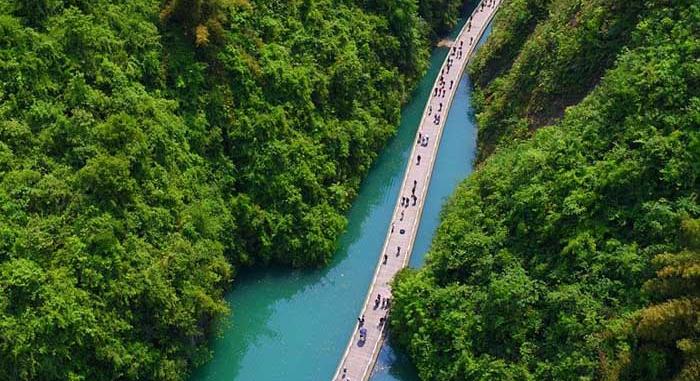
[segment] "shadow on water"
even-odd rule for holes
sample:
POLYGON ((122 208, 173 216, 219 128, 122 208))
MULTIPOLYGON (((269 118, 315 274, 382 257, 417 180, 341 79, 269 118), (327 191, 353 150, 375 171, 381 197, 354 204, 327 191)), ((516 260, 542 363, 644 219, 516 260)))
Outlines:
MULTIPOLYGON (((419 83, 410 101, 402 110, 402 121, 396 136, 391 139, 370 170, 348 215, 348 227, 339 240, 338 248, 330 265, 320 270, 257 269, 245 271, 235 280, 233 288, 226 296, 232 315, 217 323, 222 334, 211 342, 213 359, 195 371, 190 381, 276 381, 281 380, 304 381, 328 380, 332 376, 356 322, 356 313, 360 310, 389 225, 393 208, 422 111, 447 50, 435 49, 431 56, 429 70, 419 83)), ((461 133, 452 136, 450 124, 455 112, 464 114, 468 104, 459 91, 448 117, 446 130, 436 163, 436 172, 432 180, 412 264, 420 264, 436 226, 440 205, 459 180, 468 174, 474 152, 475 130, 471 120, 465 136, 465 125, 453 128, 461 133), (448 168, 459 167, 457 173, 448 168)), ((374 379, 415 380, 415 371, 405 357, 386 346, 381 355, 380 367, 396 377, 374 379)), ((463 79, 459 86, 466 86, 463 79)))

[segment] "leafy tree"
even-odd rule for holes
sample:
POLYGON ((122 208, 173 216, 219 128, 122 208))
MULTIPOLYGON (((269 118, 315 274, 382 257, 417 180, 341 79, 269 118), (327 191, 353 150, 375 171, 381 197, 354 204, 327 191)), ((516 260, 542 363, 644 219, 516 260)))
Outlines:
MULTIPOLYGON (((700 316, 700 240, 700 220, 683 220, 682 229, 682 241, 686 250, 672 254, 667 253, 658 255, 653 259, 653 265, 657 268, 656 277, 649 280, 644 284, 643 290, 653 302, 651 306, 646 307, 635 313, 629 324, 624 326, 622 342, 613 342, 617 348, 623 347, 626 349, 614 355, 617 360, 610 363, 605 362, 601 365, 606 372, 605 379, 612 380, 694 380, 700 376, 700 328, 697 321, 700 316)), ((619 336, 618 332, 610 332, 611 339, 619 336)))
POLYGON ((205 340, 212 332, 212 321, 229 311, 222 296, 238 268, 256 264, 319 266, 328 262, 346 222, 344 216, 374 158, 398 125, 401 106, 426 65, 428 38, 415 2, 398 1, 377 7, 355 1, 199 0, 110 0, 18 1, 0 0, 0 380, 184 380, 192 367, 208 358, 205 340))
POLYGON ((527 138, 535 129, 552 123, 561 118, 566 107, 576 104, 594 88, 605 71, 613 65, 619 52, 627 45, 635 46, 629 35, 649 9, 664 7, 665 3, 661 2, 596 0, 592 1, 566 0, 514 0, 503 4, 496 17, 494 33, 475 59, 470 71, 479 85, 476 97, 477 118, 480 126, 478 140, 479 147, 478 160, 483 161, 499 144, 527 138))
MULTIPOLYGON (((697 379, 698 304, 697 299, 697 242, 700 178, 697 163, 697 119, 700 114, 698 40, 694 37, 700 29, 700 6, 689 1, 671 5, 664 2, 647 2, 642 10, 602 15, 606 5, 563 0, 552 0, 550 17, 540 22, 509 66, 486 86, 496 86, 501 93, 482 98, 487 113, 510 115, 511 95, 528 99, 531 109, 547 106, 547 97, 533 96, 547 80, 546 94, 556 94, 567 89, 577 70, 561 81, 559 68, 578 62, 591 62, 585 73, 604 72, 598 84, 580 102, 566 109, 560 121, 534 132, 530 139, 501 143, 490 156, 482 150, 483 163, 457 190, 447 203, 423 270, 402 272, 393 285, 395 298, 390 324, 398 342, 405 347, 423 380, 498 379, 508 380, 697 379), (582 33, 582 41, 569 35, 578 29, 571 21, 595 8, 597 17, 577 19, 597 25, 606 18, 605 25, 619 25, 620 20, 637 20, 614 33, 629 36, 609 46, 628 45, 603 60, 582 43, 600 35, 596 28, 582 33), (547 50, 530 51, 556 41, 562 56, 554 60, 547 50), (559 31, 555 40, 542 38, 546 29, 559 31), (552 78, 534 77, 536 73, 558 73, 552 78), (696 231, 679 236, 678 231, 696 231)), ((504 3, 505 11, 516 3, 504 3)))
POLYGON ((211 40, 220 41, 225 36, 224 26, 227 17, 227 13, 233 5, 244 6, 249 6, 248 0, 169 0, 162 9, 160 15, 161 20, 166 23, 174 23, 182 26, 186 36, 192 38, 197 46, 205 46, 209 44, 211 40))

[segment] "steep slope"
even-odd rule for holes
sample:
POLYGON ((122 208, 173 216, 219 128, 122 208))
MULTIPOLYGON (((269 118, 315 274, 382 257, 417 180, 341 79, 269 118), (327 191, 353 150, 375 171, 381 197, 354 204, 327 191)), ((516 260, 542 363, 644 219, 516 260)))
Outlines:
POLYGON ((343 216, 373 158, 397 127, 401 104, 425 66, 429 31, 437 25, 421 20, 417 2, 404 0, 371 1, 176 0, 168 1, 0 0, 0 380, 180 380, 207 355, 203 342, 212 319, 227 311, 221 297, 238 265, 277 263, 292 266, 315 266, 327 263, 346 220, 343 216))
POLYGON ((648 9, 645 1, 601 0, 586 1, 568 0, 516 0, 505 3, 495 22, 494 33, 479 53, 470 71, 478 85, 475 100, 479 125, 479 147, 478 160, 482 161, 499 145, 530 136, 533 130, 558 120, 568 106, 578 103, 598 82, 601 76, 613 63, 623 47, 634 44, 630 39, 630 32, 644 16, 648 9))
MULTIPOLYGON (((610 363, 622 346, 631 345, 624 327, 651 296, 641 286, 654 275, 653 257, 661 253, 678 251, 684 246, 679 234, 682 221, 700 216, 698 193, 700 189, 700 50, 700 6, 691 0, 670 4, 646 1, 627 43, 614 60, 607 58, 585 73, 593 73, 613 62, 596 87, 580 103, 567 109, 559 123, 537 130, 530 139, 501 145, 458 189, 447 204, 424 270, 403 272, 396 282, 391 324, 395 337, 408 351, 424 380, 498 379, 503 380, 565 380, 598 379, 615 374, 610 363)), ((516 66, 542 67, 539 72, 554 72, 575 62, 597 62, 599 54, 586 48, 581 58, 547 61, 548 53, 526 54, 529 45, 538 44, 540 24, 518 55, 512 69, 490 83, 510 94, 518 94, 525 99, 537 99, 538 86, 520 86, 509 80, 516 66)), ((682 374, 680 362, 659 362, 648 366, 663 380, 682 374)), ((484 99, 484 109, 509 115, 512 102, 501 103, 495 95, 484 99)), ((562 94, 573 82, 556 80, 557 76, 548 79, 547 94, 562 94)), ((634 363, 638 352, 621 352, 619 369, 634 363)), ((634 379, 636 372, 632 370, 616 373, 624 379, 634 379)), ((692 359, 693 340, 680 349, 692 359)), ((639 342, 654 340, 639 327, 639 342)), ((552 8, 576 1, 553 0, 552 8)), ((542 22, 555 27, 552 18, 542 22)), ((697 319, 697 308, 690 319, 697 319)))

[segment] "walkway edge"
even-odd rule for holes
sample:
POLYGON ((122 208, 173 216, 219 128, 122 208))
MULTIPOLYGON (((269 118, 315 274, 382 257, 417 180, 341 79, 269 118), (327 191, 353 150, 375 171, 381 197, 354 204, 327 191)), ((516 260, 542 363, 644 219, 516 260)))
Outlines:
MULTIPOLYGON (((500 6, 501 0, 494 0, 494 6, 488 17, 479 29, 471 45, 466 52, 464 61, 459 66, 456 84, 454 86, 454 90, 449 92, 444 121, 441 122, 437 131, 436 144, 430 163, 426 181, 423 181, 421 194, 426 196, 432 176, 435 161, 441 141, 442 134, 457 88, 465 70, 470 61, 478 43, 500 6)), ((374 274, 363 305, 363 312, 370 306, 372 296, 376 291, 378 275, 383 265, 383 256, 387 251, 392 232, 390 223, 374 274)), ((401 267, 405 268, 408 264, 417 234, 425 202, 424 198, 417 209, 417 214, 413 221, 409 243, 404 256, 401 267)), ((383 326, 381 338, 375 342, 369 360, 361 373, 361 381, 368 380, 375 365, 387 329, 383 326)), ((358 330, 355 328, 341 359, 332 380, 341 380, 342 372, 349 353, 358 337, 358 330)), ((409 174, 412 167, 418 145, 414 143, 407 163, 398 197, 402 198, 402 191, 407 184, 409 174)), ((432 96, 425 105, 417 131, 419 135, 423 123, 427 118, 432 96)), ((460 41, 467 30, 468 23, 465 23, 455 41, 460 41)), ((392 223, 399 213, 401 206, 397 201, 392 216, 392 223)), ((482 3, 488 3, 490 0, 482 0, 476 7, 469 19, 473 19, 474 15, 478 12, 482 3)), ((446 68, 448 61, 451 57, 449 51, 441 67, 441 71, 446 68)), ((438 75, 434 84, 433 88, 437 86, 440 79, 438 75)), ((417 141, 418 135, 413 141, 417 141)), ((357 381, 353 377, 351 381, 357 381)))

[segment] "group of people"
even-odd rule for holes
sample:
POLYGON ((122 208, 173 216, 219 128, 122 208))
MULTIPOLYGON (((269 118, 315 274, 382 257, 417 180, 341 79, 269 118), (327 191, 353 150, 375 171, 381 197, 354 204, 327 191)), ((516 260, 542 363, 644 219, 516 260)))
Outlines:
POLYGON ((378 293, 376 299, 375 298, 374 308, 375 310, 381 307, 381 309, 387 309, 389 308, 390 298, 388 297, 382 298, 381 294, 378 293))
POLYGON ((484 0, 483 2, 482 0, 480 7, 480 11, 483 11, 485 7, 495 7, 496 1, 498 0, 484 0))
POLYGON ((421 132, 419 132, 418 137, 416 144, 420 145, 422 147, 426 147, 429 141, 429 137, 426 133, 425 135, 421 132))
MULTIPOLYGON (((435 125, 439 125, 441 120, 441 115, 439 114, 435 114, 433 118, 433 124, 435 125)), ((424 146, 427 146, 427 142, 426 145, 424 146)))
MULTIPOLYGON (((454 59, 461 60, 464 55, 464 41, 460 40, 458 45, 453 45, 447 59, 447 63, 441 71, 438 84, 433 91, 433 97, 444 98, 448 90, 453 90, 455 80, 450 78, 448 86, 445 76, 449 74, 454 63, 454 59)), ((387 310, 382 318, 380 318, 378 327, 381 328, 386 323, 390 302, 390 297, 382 298, 381 294, 378 294, 374 301, 374 310, 380 309, 387 310)), ((400 202, 401 208, 406 208, 410 206, 417 206, 417 201, 416 190, 418 181, 414 179, 410 197, 402 196, 400 202)), ((443 103, 439 102, 437 106, 437 112, 433 114, 433 105, 428 105, 428 115, 433 117, 433 125, 440 125, 441 121, 441 114, 443 111, 443 103)), ((422 147, 427 147, 429 143, 429 137, 420 130, 416 144, 422 147)), ((484 7, 495 7, 497 0, 483 0, 480 6, 480 11, 484 11, 484 7)), ((357 318, 358 322, 358 329, 362 331, 365 321, 365 315, 363 314, 357 318)), ((396 245, 395 257, 401 256, 401 246, 396 245)), ((416 166, 421 165, 421 154, 416 154, 416 166)), ((472 24, 471 17, 467 22, 466 28, 468 32, 471 30, 472 24)), ((347 380, 347 368, 343 368, 342 375, 342 380, 347 380)), ((405 213, 401 209, 400 214, 399 222, 403 222, 405 213)), ((385 252, 383 256, 383 264, 387 264, 388 256, 385 252)), ((474 42, 474 37, 470 35, 469 42, 470 47, 474 42)), ((394 233, 396 222, 391 224, 391 233, 394 233)), ((402 234, 406 231, 403 229, 400 230, 402 234)))
MULTIPOLYGON (((408 197, 402 196, 401 203, 401 207, 408 208, 406 207, 412 206, 416 206, 417 202, 417 196, 413 193, 410 198, 408 197)), ((399 220, 402 221, 402 220, 403 219, 399 220)), ((403 215, 403 210, 402 213, 403 215)))
MULTIPOLYGON (((387 318, 388 311, 390 307, 391 299, 390 297, 382 297, 380 293, 378 293, 374 301, 374 310, 380 309, 382 310, 386 310, 383 317, 380 317, 378 327, 381 327, 385 322, 387 318)), ((357 329, 363 331, 362 329, 365 323, 365 315, 363 314, 357 318, 358 326, 357 324, 357 329)), ((346 371, 344 368, 344 374, 346 371)))
MULTIPOLYGON (((444 98, 448 90, 452 90, 454 86, 454 81, 452 78, 449 82, 449 87, 447 87, 447 82, 444 75, 448 75, 453 64, 454 60, 448 57, 446 66, 441 70, 441 74, 439 78, 438 83, 433 92, 433 97, 439 97, 444 98)), ((428 106, 428 115, 433 115, 433 125, 439 125, 441 120, 441 114, 443 107, 443 103, 439 102, 437 113, 433 114, 432 104, 428 106)), ((460 41, 459 50, 455 45, 451 50, 451 56, 457 56, 457 60, 462 58, 462 51, 463 41, 460 41)))

